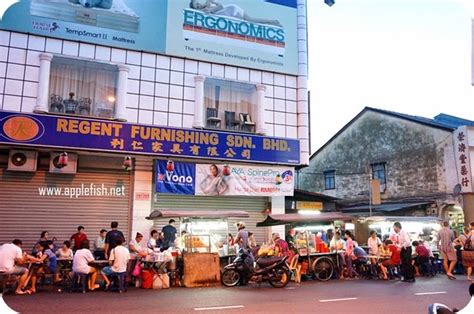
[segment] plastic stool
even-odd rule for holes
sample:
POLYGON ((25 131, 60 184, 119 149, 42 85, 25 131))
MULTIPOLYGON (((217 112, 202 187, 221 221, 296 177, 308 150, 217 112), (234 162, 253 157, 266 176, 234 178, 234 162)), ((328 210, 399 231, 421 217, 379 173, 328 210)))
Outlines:
POLYGON ((126 282, 126 277, 127 273, 125 272, 121 273, 114 273, 111 275, 111 279, 113 282, 112 288, 114 288, 110 290, 115 290, 118 284, 118 292, 121 293, 125 292, 127 291, 126 282))
POLYGON ((76 273, 74 273, 73 280, 73 284, 72 291, 77 292, 75 291, 79 291, 83 293, 86 293, 87 289, 88 278, 88 274, 76 273))

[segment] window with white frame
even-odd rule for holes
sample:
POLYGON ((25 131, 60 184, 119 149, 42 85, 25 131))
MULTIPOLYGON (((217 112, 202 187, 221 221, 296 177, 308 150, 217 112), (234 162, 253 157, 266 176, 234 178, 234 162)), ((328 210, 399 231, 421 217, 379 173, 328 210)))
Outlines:
POLYGON ((118 67, 115 65, 91 61, 55 56, 52 60, 51 64, 49 90, 49 111, 52 112, 108 118, 113 118, 115 111, 116 93, 118 74, 118 67))
POLYGON ((246 132, 256 132, 256 127, 254 114, 256 105, 256 86, 252 84, 208 78, 205 79, 204 86, 204 95, 205 123, 206 127, 231 130, 236 130, 246 132))
POLYGON ((386 164, 385 162, 381 162, 379 163, 375 163, 371 164, 372 170, 372 179, 376 179, 379 180, 380 184, 380 192, 384 192, 386 188, 386 164))
POLYGON ((327 170, 329 171, 324 171, 324 182, 325 190, 328 190, 335 189, 335 170, 327 170))

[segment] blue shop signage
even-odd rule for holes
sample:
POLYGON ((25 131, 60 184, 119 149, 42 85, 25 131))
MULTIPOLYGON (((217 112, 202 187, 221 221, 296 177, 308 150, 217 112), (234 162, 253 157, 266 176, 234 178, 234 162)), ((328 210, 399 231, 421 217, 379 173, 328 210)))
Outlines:
POLYGON ((0 111, 0 144, 14 144, 28 146, 40 146, 65 149, 92 150, 133 154, 165 156, 222 160, 230 160, 278 164, 299 165, 300 146, 298 140, 208 130, 186 129, 124 123, 113 121, 61 116, 30 114, 17 113, 0 111))

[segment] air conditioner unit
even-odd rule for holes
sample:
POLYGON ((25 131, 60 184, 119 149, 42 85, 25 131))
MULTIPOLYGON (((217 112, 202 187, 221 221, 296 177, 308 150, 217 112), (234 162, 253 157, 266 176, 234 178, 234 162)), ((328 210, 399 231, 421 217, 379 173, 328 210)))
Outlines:
POLYGON ((14 150, 10 150, 9 153, 8 166, 7 170, 12 171, 34 172, 37 170, 38 158, 38 154, 36 151, 14 150))
POLYGON ((66 166, 60 167, 58 165, 59 158, 61 153, 51 153, 50 156, 50 162, 49 171, 50 173, 67 174, 75 174, 77 171, 77 154, 72 153, 68 153, 67 155, 68 157, 68 161, 66 166))
POLYGON ((436 216, 438 215, 438 211, 437 208, 427 208, 426 211, 426 215, 431 216, 436 216))

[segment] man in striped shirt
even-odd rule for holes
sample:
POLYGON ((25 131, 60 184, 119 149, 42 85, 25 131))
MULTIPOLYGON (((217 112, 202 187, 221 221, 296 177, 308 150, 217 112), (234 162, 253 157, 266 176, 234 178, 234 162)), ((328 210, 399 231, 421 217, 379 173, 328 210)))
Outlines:
POLYGON ((437 241, 438 248, 442 255, 443 263, 446 274, 449 279, 456 279, 452 272, 456 264, 457 260, 456 251, 453 244, 454 238, 454 234, 452 230, 450 230, 448 221, 444 221, 442 225, 443 225, 442 229, 439 231, 437 241))

